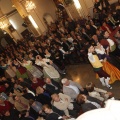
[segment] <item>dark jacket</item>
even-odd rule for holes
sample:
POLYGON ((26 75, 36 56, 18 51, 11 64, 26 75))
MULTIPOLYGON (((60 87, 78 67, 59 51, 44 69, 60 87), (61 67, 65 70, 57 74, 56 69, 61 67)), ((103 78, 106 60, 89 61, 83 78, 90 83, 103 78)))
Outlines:
POLYGON ((49 91, 50 94, 54 94, 54 93, 60 93, 61 90, 62 88, 59 83, 53 80, 51 80, 53 85, 50 84, 46 84, 45 89, 48 91, 49 91), (55 85, 58 89, 55 88, 55 85), (53 86, 54 85, 54 86, 53 86))
MULTIPOLYGON (((97 107, 91 103, 85 103, 81 104, 81 105, 83 112, 86 112, 90 110, 97 109, 97 107)), ((100 106, 102 103, 103 102, 95 98, 88 96, 87 95, 87 100, 89 100, 89 101, 98 103, 100 106)))

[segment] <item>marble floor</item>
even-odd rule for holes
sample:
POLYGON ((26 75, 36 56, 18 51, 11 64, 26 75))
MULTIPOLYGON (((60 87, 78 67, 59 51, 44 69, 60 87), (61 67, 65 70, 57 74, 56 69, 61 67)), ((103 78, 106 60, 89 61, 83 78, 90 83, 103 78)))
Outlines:
POLYGON ((97 87, 104 89, 110 92, 112 92, 116 99, 120 99, 120 92, 119 94, 120 90, 120 80, 116 81, 111 85, 113 88, 112 90, 111 90, 107 88, 102 86, 98 78, 97 80, 96 77, 91 65, 89 64, 79 64, 75 65, 70 65, 66 67, 66 72, 68 73, 64 76, 62 77, 67 77, 67 78, 72 80, 78 83, 79 84, 81 84, 84 88, 85 86, 88 82, 93 82, 96 86, 97 87))

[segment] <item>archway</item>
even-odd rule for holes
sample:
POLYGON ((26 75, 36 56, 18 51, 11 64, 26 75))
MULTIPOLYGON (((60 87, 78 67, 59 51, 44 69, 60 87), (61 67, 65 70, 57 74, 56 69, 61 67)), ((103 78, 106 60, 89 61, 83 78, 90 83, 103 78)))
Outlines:
POLYGON ((47 13, 43 15, 43 18, 44 22, 48 25, 52 25, 50 24, 54 22, 54 21, 52 17, 49 13, 47 13))

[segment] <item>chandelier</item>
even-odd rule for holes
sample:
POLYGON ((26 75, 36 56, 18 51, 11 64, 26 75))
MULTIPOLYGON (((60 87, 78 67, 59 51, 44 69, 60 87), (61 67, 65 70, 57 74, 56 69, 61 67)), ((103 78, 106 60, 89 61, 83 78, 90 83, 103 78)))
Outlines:
POLYGON ((37 7, 36 6, 33 2, 31 2, 33 1, 27 0, 25 4, 25 9, 26 7, 27 12, 29 12, 37 7))
POLYGON ((8 26, 6 23, 2 22, 0 22, 0 28, 3 29, 7 28, 8 26))

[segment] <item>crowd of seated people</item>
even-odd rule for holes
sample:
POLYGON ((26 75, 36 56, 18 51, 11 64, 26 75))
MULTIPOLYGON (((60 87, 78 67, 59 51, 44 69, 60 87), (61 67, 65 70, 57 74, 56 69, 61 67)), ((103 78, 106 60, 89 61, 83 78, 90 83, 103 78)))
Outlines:
POLYGON ((90 45, 97 46, 98 42, 103 46, 107 55, 113 55, 116 59, 120 59, 120 44, 119 40, 120 36, 118 23, 119 18, 111 13, 108 13, 108 11, 102 10, 101 12, 94 9, 95 14, 93 19, 88 15, 88 19, 82 18, 74 20, 70 19, 71 18, 59 20, 52 24, 48 27, 48 31, 46 35, 42 35, 38 38, 33 37, 29 37, 29 40, 26 39, 19 41, 15 44, 8 45, 0 55, 0 104, 0 117, 4 120, 34 120, 43 118, 47 120, 56 120, 61 119, 61 120, 73 118, 77 118, 80 114, 85 112, 89 110, 96 109, 103 107, 104 101, 112 97, 112 93, 96 88, 93 83, 88 83, 85 89, 79 84, 65 78, 61 79, 66 73, 65 69, 66 65, 84 63, 88 63, 88 56, 87 58, 88 48, 90 45))

